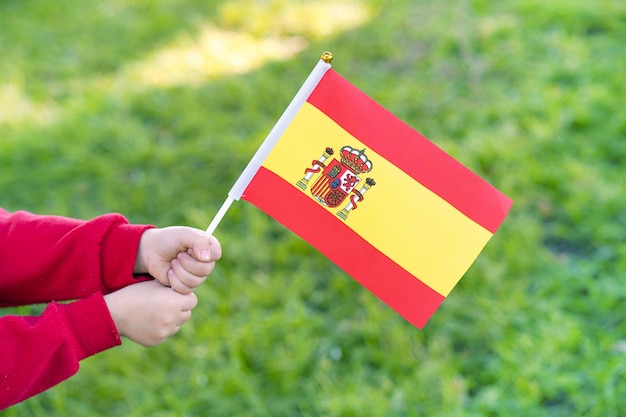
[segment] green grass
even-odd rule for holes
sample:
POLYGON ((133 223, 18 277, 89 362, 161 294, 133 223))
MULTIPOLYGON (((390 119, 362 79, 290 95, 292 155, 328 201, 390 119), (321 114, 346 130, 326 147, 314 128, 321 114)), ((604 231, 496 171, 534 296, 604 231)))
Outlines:
POLYGON ((626 416, 626 232, 626 124, 624 70, 626 66, 626 5, 621 1, 456 0, 447 2, 422 0, 304 1, 234 1, 152 0, 89 2, 69 0, 61 2, 7 0, 0 3, 0 190, 3 208, 88 218, 110 211, 123 212, 132 222, 206 227, 238 175, 324 50, 335 52, 334 68, 393 112, 513 198, 515 204, 509 218, 424 330, 416 330, 309 246, 248 203, 236 203, 217 231, 225 252, 218 269, 198 292, 201 303, 180 333, 159 347, 146 350, 130 342, 84 361, 78 376, 4 412, 3 416, 432 416, 626 416))

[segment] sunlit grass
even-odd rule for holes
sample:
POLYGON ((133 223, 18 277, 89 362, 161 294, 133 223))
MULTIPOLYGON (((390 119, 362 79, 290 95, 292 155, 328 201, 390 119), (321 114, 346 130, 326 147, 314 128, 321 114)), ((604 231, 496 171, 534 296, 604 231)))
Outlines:
POLYGON ((226 31, 213 26, 206 26, 198 34, 178 40, 171 46, 160 49, 147 58, 131 64, 119 76, 124 82, 141 87, 157 86, 162 87, 180 85, 196 86, 216 77, 231 74, 241 74, 253 71, 269 61, 287 60, 306 49, 309 43, 302 37, 268 38, 259 39, 245 32, 226 31))
POLYGON ((246 0, 235 0, 226 3, 219 8, 219 21, 224 27, 239 31, 244 31, 258 37, 300 35, 312 40, 320 40, 357 27, 371 20, 374 15, 371 4, 362 0, 348 0, 339 2, 330 0, 301 0, 297 1, 289 0, 270 0, 266 1, 246 0))
POLYGON ((25 94, 20 85, 13 83, 0 84, 0 125, 15 125, 21 123, 27 123, 39 126, 44 126, 53 123, 58 117, 60 110, 57 104, 51 100, 43 101, 36 101, 25 94))

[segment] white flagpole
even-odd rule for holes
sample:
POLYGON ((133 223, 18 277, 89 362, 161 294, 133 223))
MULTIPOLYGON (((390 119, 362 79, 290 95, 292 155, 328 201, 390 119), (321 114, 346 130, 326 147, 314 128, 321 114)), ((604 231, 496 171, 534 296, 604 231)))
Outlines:
POLYGON ((239 200, 247 187, 260 168, 262 164, 302 106, 306 101, 321 79, 331 66, 332 54, 328 52, 324 52, 321 58, 270 132, 235 183, 229 192, 228 196, 209 226, 206 231, 207 235, 212 235, 234 200, 239 200))
POLYGON ((234 199, 228 196, 206 230, 206 235, 212 236, 216 229, 219 224, 230 207, 233 203, 234 199))

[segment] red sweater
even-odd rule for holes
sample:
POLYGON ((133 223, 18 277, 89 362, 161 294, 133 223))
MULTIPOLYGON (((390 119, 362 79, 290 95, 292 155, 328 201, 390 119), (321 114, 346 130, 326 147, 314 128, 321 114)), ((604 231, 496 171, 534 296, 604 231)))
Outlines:
POLYGON ((132 275, 140 237, 149 226, 130 225, 125 218, 117 214, 109 214, 87 221, 51 216, 39 216, 24 212, 8 213, 0 208, 0 307, 39 303, 50 303, 39 317, 5 316, 0 318, 0 410, 46 390, 78 372, 79 360, 120 344, 120 337, 104 301, 103 295, 139 281, 132 275), (70 303, 56 303, 61 300, 78 300, 70 303))

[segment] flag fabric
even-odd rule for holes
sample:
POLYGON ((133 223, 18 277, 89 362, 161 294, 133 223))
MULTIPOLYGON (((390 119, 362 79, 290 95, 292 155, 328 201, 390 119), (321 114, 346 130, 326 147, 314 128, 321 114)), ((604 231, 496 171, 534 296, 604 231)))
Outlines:
POLYGON ((231 191, 231 198, 249 201, 304 239, 416 327, 422 328, 455 286, 502 223, 513 201, 449 155, 365 94, 321 61, 285 113, 249 166, 245 180, 241 178, 231 191))

